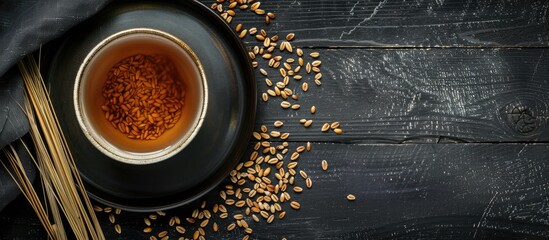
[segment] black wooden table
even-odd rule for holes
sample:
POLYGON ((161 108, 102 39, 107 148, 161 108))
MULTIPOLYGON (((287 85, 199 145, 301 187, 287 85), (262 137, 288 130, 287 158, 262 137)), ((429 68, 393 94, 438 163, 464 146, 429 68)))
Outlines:
MULTIPOLYGON (((251 216, 243 217, 253 230, 251 239, 548 239, 549 234, 549 130, 547 118, 549 114, 549 2, 544 0, 529 1, 393 0, 378 1, 264 0, 259 7, 277 15, 267 26, 264 18, 249 11, 236 11, 231 27, 241 22, 245 28, 255 27, 264 28, 269 36, 280 35, 279 43, 288 33, 296 33, 291 46, 302 48, 306 53, 320 52, 322 85, 316 86, 309 75, 301 81, 309 81, 309 91, 301 92, 301 85, 293 82, 290 88, 299 95, 300 110, 281 109, 280 98, 270 98, 268 102, 259 101, 256 130, 263 124, 274 130, 273 123, 278 120, 285 122, 279 131, 292 133, 288 139, 290 154, 297 147, 312 142, 312 151, 300 154, 298 169, 305 170, 314 183, 311 189, 306 189, 304 180, 297 174, 294 183, 305 189, 301 194, 288 189, 292 199, 301 203, 300 211, 291 209, 288 202, 281 204, 287 215, 268 224, 262 217, 256 224, 251 216), (344 134, 320 131, 322 123, 339 121, 344 134), (307 129, 298 121, 303 118, 315 120, 307 129), (321 160, 327 160, 329 167, 326 172, 321 169, 321 160), (314 104, 318 111, 313 116, 308 110, 314 104), (354 201, 346 200, 348 193, 357 197, 354 201)), ((154 221, 151 233, 144 233, 144 221, 151 213, 115 212, 115 224, 110 222, 108 213, 97 213, 108 239, 146 239, 167 229, 171 240, 181 236, 169 222, 176 215, 186 230, 185 237, 192 237, 200 222, 193 224, 184 221, 201 205, 199 201, 188 206, 166 211, 154 221), (122 234, 115 233, 114 224, 121 225, 122 234)), ((29 206, 21 197, 0 214, 0 239, 42 239, 44 235, 29 206)), ((245 209, 227 205, 229 217, 223 220, 215 213, 205 230, 208 239, 237 239, 247 235, 242 228, 227 232, 226 227, 235 220, 232 214, 245 213, 245 209), (221 228, 217 233, 212 230, 213 221, 221 228)), ((222 203, 219 192, 232 183, 228 180, 205 197, 206 209, 211 209, 214 203, 222 203)), ((266 66, 266 61, 258 60, 260 67, 266 69, 272 81, 281 81, 277 70, 266 66)), ((264 76, 256 70, 260 93, 265 91, 264 76)), ((248 36, 245 41, 250 49, 261 43, 248 36)), ((252 141, 243 161, 247 161, 256 141, 252 141)), ((281 140, 271 140, 271 144, 279 145, 281 140)), ((203 1, 208 7, 214 1, 203 1)))

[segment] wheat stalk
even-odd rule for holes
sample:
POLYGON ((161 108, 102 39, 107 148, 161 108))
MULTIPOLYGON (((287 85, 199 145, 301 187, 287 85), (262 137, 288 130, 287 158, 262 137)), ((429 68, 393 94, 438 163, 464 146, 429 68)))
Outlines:
MULTIPOLYGON (((39 199, 37 194, 25 173, 16 152, 10 147, 11 151, 4 150, 9 161, 14 173, 10 173, 34 209, 50 238, 55 239, 67 239, 62 221, 66 220, 75 236, 79 239, 87 239, 100 240, 105 239, 94 211, 76 167, 69 148, 60 126, 51 101, 38 67, 33 57, 29 56, 17 63, 25 84, 25 104, 23 108, 29 120, 30 128, 29 132, 36 150, 36 156, 33 160, 37 166, 44 191, 44 198, 50 208, 45 208, 39 199), (51 211, 52 222, 47 210, 51 211)), ((6 169, 8 166, 2 163, 6 169)))

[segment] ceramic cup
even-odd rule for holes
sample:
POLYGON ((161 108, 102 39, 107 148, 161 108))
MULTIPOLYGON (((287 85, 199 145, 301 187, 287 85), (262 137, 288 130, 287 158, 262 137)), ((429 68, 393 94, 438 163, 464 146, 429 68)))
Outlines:
POLYGON ((144 28, 136 28, 122 31, 109 36, 95 46, 88 54, 79 68, 73 90, 74 107, 80 127, 87 139, 102 153, 115 160, 128 164, 152 164, 168 159, 184 149, 193 139, 201 127, 208 105, 208 88, 203 68, 198 58, 187 44, 170 34, 159 30, 144 28), (185 91, 184 103, 181 113, 181 117, 173 127, 167 130, 155 140, 132 139, 114 127, 106 118, 101 106, 105 101, 103 90, 109 71, 120 61, 136 54, 151 55, 161 55, 168 58, 173 64, 179 76, 185 91))

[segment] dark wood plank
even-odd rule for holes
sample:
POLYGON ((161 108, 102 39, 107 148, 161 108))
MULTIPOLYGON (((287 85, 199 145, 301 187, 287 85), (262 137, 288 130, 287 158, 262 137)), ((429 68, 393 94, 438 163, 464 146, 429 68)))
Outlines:
MULTIPOLYGON (((292 199, 301 202, 301 211, 290 210, 287 202, 281 205, 287 212, 286 219, 276 220, 270 225, 263 221, 253 224, 249 217, 245 217, 254 230, 253 239, 279 239, 283 237, 290 239, 504 239, 541 239, 549 237, 549 176, 549 164, 547 160, 549 144, 413 144, 391 145, 375 144, 371 145, 318 143, 313 145, 313 151, 302 154, 298 168, 307 171, 314 182, 313 188, 300 194, 292 193, 292 199), (330 168, 325 173, 320 167, 320 159, 328 159, 330 168), (344 198, 349 193, 356 195, 357 201, 349 202, 344 198)), ((149 214, 124 212, 116 218, 122 226, 123 234, 119 236, 115 234, 106 214, 98 214, 109 239, 149 239, 142 231, 145 226, 141 220, 149 214)), ((10 239, 24 229, 37 228, 36 222, 20 208, 12 208, 0 215, 0 239, 10 239)), ((193 203, 189 207, 170 210, 154 224, 155 233, 168 229, 173 237, 178 236, 168 224, 170 216, 186 217, 201 203, 193 203)), ((211 239, 235 239, 243 235, 242 229, 229 233, 223 230, 217 233, 211 232, 211 222, 206 232, 211 239)), ((204 198, 209 205, 221 201, 216 190, 204 198)), ((228 220, 213 218, 223 229, 229 224, 228 220)), ((193 225, 184 222, 185 227, 191 234, 197 227, 193 225)), ((234 214, 244 212, 230 206, 228 211, 234 214)), ((303 179, 297 177, 296 184, 304 187, 303 179)), ((33 238, 37 233, 30 231, 26 236, 33 238)))
MULTIPOLYGON (((464 46, 549 46, 549 2, 542 0, 532 0, 524 1, 516 0, 508 1, 492 0, 488 1, 436 0, 407 1, 399 0, 367 0, 345 1, 317 0, 283 0, 279 1, 261 1, 261 8, 276 13, 277 17, 266 29, 273 34, 285 35, 290 32, 296 33, 296 43, 305 46, 378 46, 386 47, 403 46, 421 47, 464 46)), ((265 27, 264 16, 257 16, 249 11, 238 12, 233 21, 243 23, 245 27, 265 27)), ((214 1, 201 0, 205 5, 210 6, 214 1)))
MULTIPOLYGON (((301 110, 285 110, 280 107, 281 98, 270 98, 268 102, 259 101, 257 130, 262 123, 271 127, 275 120, 282 120, 284 124, 280 131, 292 132, 290 139, 294 141, 375 142, 401 142, 408 141, 431 142, 492 142, 549 141, 549 130, 546 126, 549 112, 549 49, 317 49, 321 54, 322 85, 318 88, 312 80, 314 75, 299 71, 305 77, 299 82, 292 81, 287 87, 298 93, 299 100, 293 102, 301 104, 301 110), (320 132, 322 123, 340 120, 344 135, 320 132), (313 119, 313 125, 306 129, 299 122, 300 118, 313 119), (300 87, 303 81, 310 83, 309 91, 303 93, 300 87), (313 115, 308 111, 313 104, 317 107, 317 113, 313 115)), ((268 77, 272 82, 283 81, 277 69, 268 68, 262 59, 259 66, 268 70, 268 77)), ((264 92, 268 89, 262 75, 258 73, 259 91, 264 92)))

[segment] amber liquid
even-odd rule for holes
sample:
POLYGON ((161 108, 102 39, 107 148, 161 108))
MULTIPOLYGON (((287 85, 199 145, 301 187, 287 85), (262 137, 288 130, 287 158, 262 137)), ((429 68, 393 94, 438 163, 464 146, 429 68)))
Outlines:
POLYGON ((132 36, 121 39, 117 39, 97 53, 82 77, 86 79, 83 83, 84 90, 83 101, 85 117, 89 119, 91 125, 104 141, 116 149, 136 153, 147 153, 165 150, 175 144, 181 143, 195 128, 204 103, 203 98, 203 89, 200 71, 194 59, 175 43, 159 36, 142 35, 132 36), (103 89, 109 70, 123 59, 137 54, 151 55, 156 54, 165 56, 173 62, 186 93, 184 105, 182 109, 181 116, 175 126, 167 130, 155 140, 130 139, 123 133, 114 128, 106 118, 101 106, 105 100, 102 94, 103 89))

